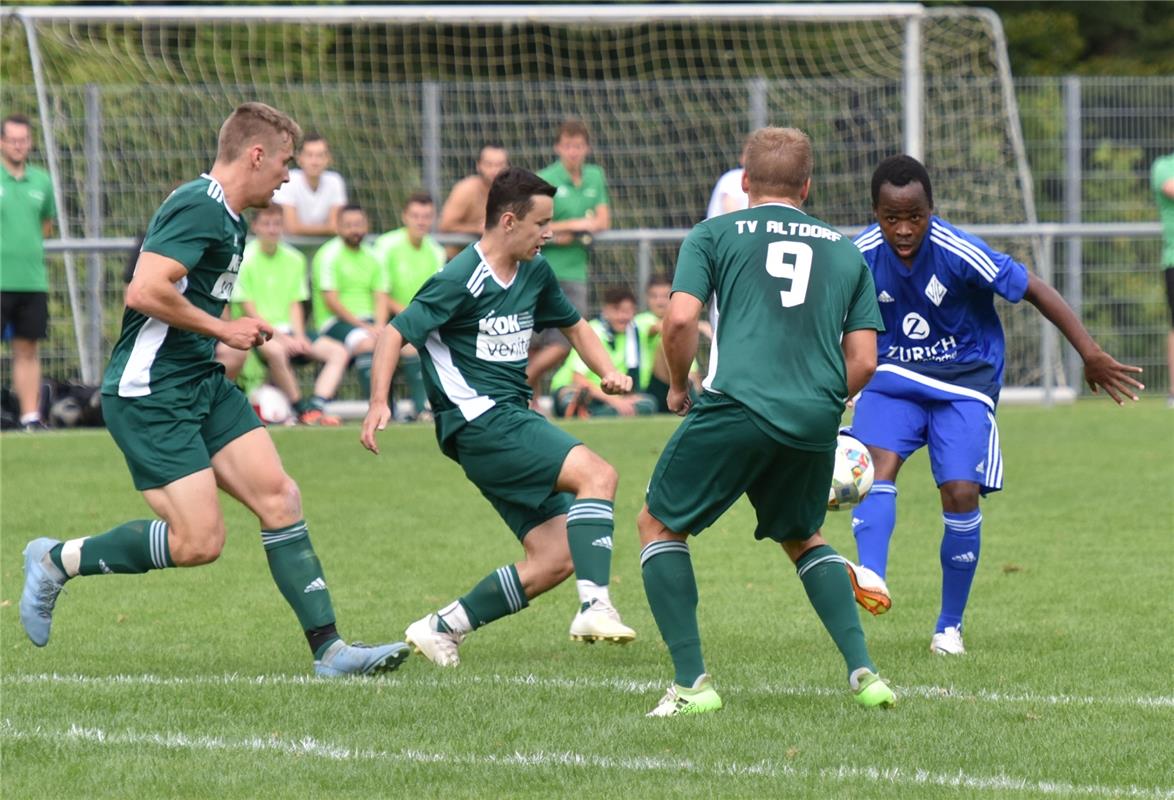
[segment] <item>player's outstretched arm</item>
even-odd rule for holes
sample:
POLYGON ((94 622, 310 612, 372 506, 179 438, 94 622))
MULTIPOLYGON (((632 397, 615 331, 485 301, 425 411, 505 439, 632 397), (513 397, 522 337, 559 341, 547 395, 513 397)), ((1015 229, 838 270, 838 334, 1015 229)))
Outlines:
POLYGON ((213 316, 199 309, 184 297, 175 284, 187 275, 188 270, 181 262, 156 253, 142 252, 140 256, 132 279, 126 290, 125 302, 128 307, 172 326, 213 337, 236 349, 245 350, 262 343, 273 335, 273 328, 262 320, 249 317, 228 321, 213 316))
POLYGON ((581 319, 574 325, 560 329, 586 365, 597 375, 601 376, 601 388, 608 394, 623 394, 632 391, 632 381, 631 376, 618 372, 595 332, 585 320, 581 319))
POLYGON ((389 324, 383 327, 379 335, 372 357, 371 386, 368 411, 363 422, 360 439, 364 447, 376 455, 380 453, 376 440, 376 432, 384 430, 391 418, 391 412, 388 400, 392 377, 398 364, 404 341, 402 334, 393 326, 389 324))
POLYGON ((1119 405, 1123 405, 1126 398, 1138 401, 1135 391, 1145 389, 1144 385, 1132 376, 1142 373, 1142 368, 1136 366, 1121 364, 1101 348, 1056 290, 1034 274, 1029 274, 1028 286, 1024 296, 1031 303, 1050 321, 1059 329, 1076 350, 1084 362, 1085 380, 1094 394, 1101 388, 1119 405))

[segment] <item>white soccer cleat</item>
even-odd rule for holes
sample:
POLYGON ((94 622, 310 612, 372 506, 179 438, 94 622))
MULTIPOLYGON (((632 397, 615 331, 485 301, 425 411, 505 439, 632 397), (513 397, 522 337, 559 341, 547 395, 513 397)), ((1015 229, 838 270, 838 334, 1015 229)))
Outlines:
POLYGON ((413 623, 406 629, 405 638, 407 643, 413 645, 415 652, 420 653, 435 664, 444 667, 455 667, 460 665, 458 646, 464 638, 464 634, 440 632, 435 628, 438 618, 436 614, 431 614, 413 623))
POLYGON ((844 559, 843 562, 848 571, 857 603, 875 616, 883 614, 891 608, 892 603, 890 594, 885 580, 872 570, 844 559))
POLYGON ((949 626, 944 631, 933 634, 929 648, 932 653, 944 655, 961 655, 966 653, 963 643, 960 626, 949 626))
POLYGON ((570 636, 572 640, 593 643, 601 640, 619 644, 625 644, 635 639, 635 631, 622 623, 620 616, 617 610, 607 602, 596 599, 586 608, 577 613, 570 626, 570 636))

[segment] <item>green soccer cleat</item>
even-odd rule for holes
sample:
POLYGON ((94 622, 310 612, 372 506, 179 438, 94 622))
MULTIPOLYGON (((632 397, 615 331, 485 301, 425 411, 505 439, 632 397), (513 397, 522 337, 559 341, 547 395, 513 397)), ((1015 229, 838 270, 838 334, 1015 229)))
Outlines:
POLYGON ((859 705, 870 708, 877 707, 885 709, 892 708, 896 702, 896 695, 888 685, 876 674, 866 668, 861 668, 851 675, 850 684, 855 694, 856 701, 859 705))
POLYGON ((647 717, 664 717, 685 714, 699 714, 717 711, 722 708, 721 698, 712 687, 711 676, 703 674, 695 680, 692 688, 683 687, 676 684, 671 685, 666 693, 655 708, 646 714, 647 717))

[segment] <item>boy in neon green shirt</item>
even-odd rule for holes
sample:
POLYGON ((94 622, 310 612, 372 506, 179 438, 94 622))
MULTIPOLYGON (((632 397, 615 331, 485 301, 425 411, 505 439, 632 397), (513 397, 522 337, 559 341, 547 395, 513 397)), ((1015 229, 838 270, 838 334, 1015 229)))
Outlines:
MULTIPOLYGON (((257 238, 246 246, 232 299, 240 314, 267 321, 275 330, 274 337, 255 349, 266 364, 272 381, 289 398, 302 424, 335 426, 342 423, 338 418, 325 413, 325 402, 334 396, 350 358, 341 342, 326 337, 317 337, 312 340, 307 336, 302 303, 309 297, 306 258, 302 253, 280 241, 283 228, 283 215, 280 206, 272 205, 259 210, 252 226, 257 238), (290 363, 310 360, 324 364, 316 380, 312 398, 303 397, 290 363)), ((218 357, 225 365, 231 379, 240 371, 249 352, 223 348, 218 357)))
MULTIPOLYGON (((661 343, 661 323, 670 303, 672 281, 666 274, 652 275, 646 288, 646 303, 648 310, 637 314, 634 321, 640 333, 642 346, 641 370, 638 384, 639 390, 656 399, 658 413, 668 413, 667 396, 669 385, 669 376, 667 362, 661 343)), ((698 362, 694 361, 689 377, 693 392, 700 392, 702 376, 698 362)), ((712 329, 707 322, 699 322, 699 330, 705 338, 712 339, 712 329)))
MULTIPOLYGON (((374 248, 378 260, 388 272, 390 315, 395 316, 402 312, 428 278, 442 269, 445 263, 445 251, 429 234, 436 217, 434 201, 427 192, 416 192, 409 197, 401 215, 402 227, 384 234, 377 239, 374 248)), ((431 420, 431 412, 426 409, 427 397, 419 355, 411 345, 406 345, 401 352, 400 368, 403 372, 415 410, 415 418, 419 420, 431 420)))

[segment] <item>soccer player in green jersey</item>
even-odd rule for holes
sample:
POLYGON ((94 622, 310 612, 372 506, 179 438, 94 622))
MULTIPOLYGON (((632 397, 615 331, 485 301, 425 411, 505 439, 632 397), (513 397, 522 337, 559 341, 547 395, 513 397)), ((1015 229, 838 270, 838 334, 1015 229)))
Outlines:
POLYGON ((237 279, 247 228, 240 211, 269 204, 272 193, 288 177, 288 163, 301 129, 286 114, 261 103, 244 103, 231 114, 220 129, 217 158, 210 172, 177 188, 151 219, 132 282, 127 287, 123 328, 104 376, 102 402, 105 422, 126 459, 135 484, 159 519, 128 521, 102 534, 61 541, 39 537, 25 548, 25 583, 20 602, 20 620, 35 646, 47 644, 56 599, 66 581, 81 575, 134 574, 177 566, 197 566, 214 561, 222 551, 226 529, 217 491, 221 488, 256 514, 272 578, 296 615, 309 644, 317 674, 328 677, 386 671, 397 667, 410 652, 404 643, 367 647, 347 644, 340 638, 323 570, 311 545, 297 484, 285 473, 272 440, 239 389, 228 382, 212 355, 217 340, 238 349, 252 348, 273 334, 272 326, 255 317, 224 320, 220 315, 237 279))
POLYGON ((569 627, 573 640, 625 642, 636 634, 620 620, 608 594, 613 534, 613 505, 618 476, 610 464, 526 406, 531 395, 524 376, 532 332, 558 326, 601 380, 605 392, 629 392, 632 378, 616 370, 592 329, 567 299, 539 249, 549 238, 554 188, 529 171, 511 168, 498 175, 489 192, 485 233, 426 283, 410 304, 380 334, 374 357, 370 408, 362 427, 361 442, 377 454, 376 432, 389 422, 388 389, 402 346, 408 341, 420 351, 441 450, 457 462, 519 539, 526 554, 520 562, 500 567, 455 601, 410 625, 404 637, 438 666, 459 665, 458 646, 470 631, 525 608, 530 600, 576 574, 581 607, 569 627))
MULTIPOLYGON (((325 403, 335 395, 349 362, 349 356, 343 344, 329 337, 307 335, 303 304, 309 297, 308 274, 305 254, 281 241, 284 220, 281 208, 274 204, 259 210, 253 222, 256 238, 245 247, 239 276, 231 300, 247 315, 261 319, 274 328, 274 337, 255 349, 267 366, 272 381, 291 401, 300 424, 336 426, 341 424, 340 418, 325 413, 325 403), (311 361, 324 365, 315 380, 312 396, 304 398, 292 366, 311 361)), ((248 356, 231 348, 220 348, 229 355, 248 356)), ((226 364, 229 376, 235 378, 235 371, 226 364)))
MULTIPOLYGON (((387 272, 389 289, 389 309, 392 316, 402 312, 424 283, 444 266, 446 259, 444 249, 431 237, 430 232, 436 216, 434 201, 427 192, 414 192, 406 201, 401 217, 402 227, 384 234, 375 241, 374 250, 378 260, 387 272)), ((408 344, 401 353, 400 367, 406 379, 414 410, 415 418, 424 421, 432 418, 426 407, 427 399, 418 352, 408 344)))
POLYGON ((755 538, 777 541, 794 564, 813 607, 845 659, 851 687, 861 705, 888 707, 896 700, 869 657, 854 600, 853 569, 820 535, 832 474, 838 426, 847 399, 863 387, 876 368, 876 332, 882 325, 870 272, 849 238, 800 210, 810 190, 812 151, 808 136, 793 128, 761 128, 752 134, 746 147, 744 184, 752 207, 705 221, 694 227, 680 249, 670 306, 663 322, 663 342, 670 373, 669 408, 687 416, 669 441, 656 465, 638 521, 643 577, 648 601, 675 667, 674 682, 649 717, 716 711, 722 704, 703 663, 696 611, 698 597, 687 538, 708 528, 744 493, 758 514, 755 538), (696 405, 689 400, 688 375, 697 347, 699 316, 708 302, 715 321, 710 369, 696 405))

